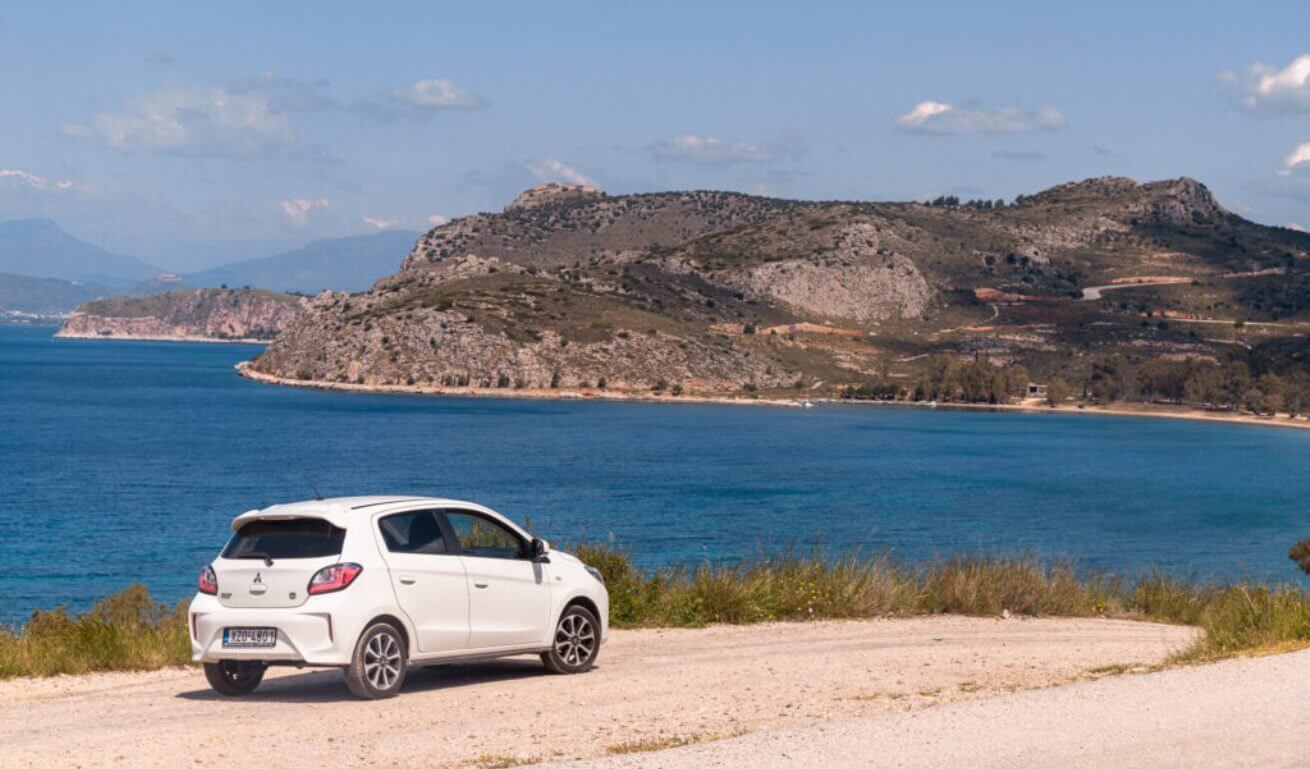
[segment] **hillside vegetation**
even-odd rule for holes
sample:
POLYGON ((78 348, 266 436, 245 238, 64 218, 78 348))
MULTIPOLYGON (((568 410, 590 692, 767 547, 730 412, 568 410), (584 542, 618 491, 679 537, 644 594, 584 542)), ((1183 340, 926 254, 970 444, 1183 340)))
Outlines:
POLYGON ((221 288, 175 291, 138 298, 123 297, 97 300, 80 305, 64 323, 57 335, 63 337, 116 338, 163 338, 236 340, 241 339, 266 340, 274 337, 303 312, 307 302, 304 298, 262 290, 221 288))
POLYGON ((1310 326, 1310 234, 1254 224, 1221 208, 1203 184, 1187 179, 1141 184, 1128 179, 1104 178, 1062 185, 1009 203, 942 198, 930 203, 795 202, 715 191, 612 196, 584 186, 546 185, 528 191, 502 212, 461 218, 423 234, 398 272, 362 294, 326 293, 254 363, 255 371, 297 381, 507 390, 596 390, 774 397, 830 395, 1002 401, 1027 381, 1056 382, 1055 391, 1096 400, 1127 398, 1301 408, 1299 396, 1283 396, 1304 387, 1305 332, 1310 326), (956 375, 969 373, 1004 386, 967 384, 956 375))

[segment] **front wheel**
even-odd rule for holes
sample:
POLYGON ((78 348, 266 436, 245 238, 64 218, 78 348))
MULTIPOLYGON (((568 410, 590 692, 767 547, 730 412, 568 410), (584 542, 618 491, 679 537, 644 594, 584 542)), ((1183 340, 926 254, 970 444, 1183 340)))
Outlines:
POLYGON ((224 696, 242 696, 254 691, 261 682, 267 666, 260 662, 244 662, 227 660, 216 663, 204 663, 205 676, 213 689, 224 696))
POLYGON ((398 693, 405 678, 407 656, 402 634, 391 623, 379 622, 366 629, 357 643, 350 666, 346 670, 346 685, 354 695, 367 699, 378 699, 392 697, 398 693))
POLYGON ((568 608, 561 616, 556 628, 553 644, 550 650, 542 653, 541 658, 546 667, 553 672, 563 674, 573 674, 585 672, 593 666, 600 649, 599 624, 595 616, 584 607, 575 605, 568 608))

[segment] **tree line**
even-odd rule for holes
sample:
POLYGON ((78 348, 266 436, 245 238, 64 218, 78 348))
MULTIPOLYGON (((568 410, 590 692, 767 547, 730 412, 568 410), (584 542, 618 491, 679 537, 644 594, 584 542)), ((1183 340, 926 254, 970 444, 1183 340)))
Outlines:
MULTIPOLYGON (((1134 362, 1117 355, 1098 358, 1083 371, 1054 377, 1046 382, 1045 402, 1055 407, 1071 399, 1094 403, 1137 402, 1175 405, 1209 410, 1246 411, 1258 414, 1310 415, 1310 372, 1300 365, 1278 368, 1237 358, 1221 361, 1192 358, 1173 360, 1157 358, 1134 362)), ((1003 404, 1026 397, 1031 374, 1022 364, 997 365, 983 358, 967 361, 948 355, 934 355, 928 359, 915 381, 907 382, 881 379, 843 388, 841 396, 850 399, 927 401, 1003 404)))

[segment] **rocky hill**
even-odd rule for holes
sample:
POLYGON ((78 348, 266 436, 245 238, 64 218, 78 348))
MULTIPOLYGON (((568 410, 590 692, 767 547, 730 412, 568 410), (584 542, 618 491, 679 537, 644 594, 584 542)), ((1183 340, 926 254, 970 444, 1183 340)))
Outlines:
POLYGON ((270 340, 305 313, 311 302, 306 298, 252 289, 194 289, 164 293, 142 298, 120 298, 96 300, 79 306, 65 322, 56 335, 62 337, 93 338, 258 341, 270 340))
POLYGON ((1027 366, 1038 378, 1089 364, 1096 355, 1214 357, 1227 350, 1293 335, 1303 316, 1310 321, 1310 235, 1262 226, 1225 211, 1202 184, 1188 178, 1143 184, 1116 177, 1065 184, 1007 204, 942 198, 932 204, 792 201, 721 192, 683 192, 614 196, 586 187, 547 184, 528 191, 500 212, 462 218, 424 233, 397 273, 362 294, 324 294, 250 368, 257 375, 314 383, 446 389, 666 391, 711 394, 816 391, 919 376, 933 354, 1027 366), (1088 287, 1103 287, 1096 300, 1081 299, 1088 287), (1269 339, 1249 337, 1260 327, 1269 339))

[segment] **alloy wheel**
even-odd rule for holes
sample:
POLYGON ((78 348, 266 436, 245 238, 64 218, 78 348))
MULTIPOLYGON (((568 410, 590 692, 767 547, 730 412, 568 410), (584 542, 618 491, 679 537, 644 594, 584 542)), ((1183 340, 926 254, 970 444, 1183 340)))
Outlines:
POLYGON ((592 624, 587 618, 577 614, 568 614, 560 620, 555 639, 555 652, 567 665, 574 666, 586 665, 595 651, 596 637, 592 624))
POLYGON ((390 633, 380 632, 368 640, 364 654, 364 673, 371 685, 380 690, 390 689, 399 677, 403 663, 400 644, 390 633))

